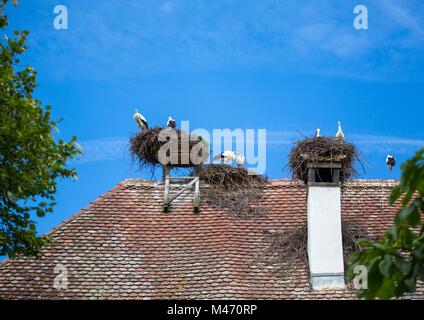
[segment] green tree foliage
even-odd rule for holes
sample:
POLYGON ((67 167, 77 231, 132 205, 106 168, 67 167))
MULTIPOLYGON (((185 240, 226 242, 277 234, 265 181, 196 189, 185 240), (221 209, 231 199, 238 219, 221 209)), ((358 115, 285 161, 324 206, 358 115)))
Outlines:
POLYGON ((401 203, 401 209, 395 217, 395 225, 384 236, 379 242, 360 241, 360 245, 367 248, 354 255, 350 263, 350 278, 354 277, 354 266, 363 265, 368 269, 368 289, 357 290, 360 297, 371 299, 377 298, 384 299, 401 296, 406 293, 415 292, 417 280, 424 280, 424 224, 421 216, 424 211, 424 148, 417 152, 415 156, 402 165, 402 175, 399 184, 392 191, 390 198, 390 204, 401 203))
POLYGON ((55 204, 56 183, 59 178, 75 177, 75 170, 67 168, 67 161, 79 153, 79 149, 74 136, 68 143, 54 138, 53 131, 57 130, 58 121, 51 121, 51 106, 42 107, 42 102, 33 98, 33 92, 36 87, 36 71, 30 67, 19 67, 19 57, 26 49, 25 43, 29 31, 15 31, 12 39, 4 35, 8 23, 8 19, 4 12, 8 0, 0 0, 0 29, 2 33, 2 39, 0 43, 0 255, 7 255, 12 258, 18 254, 30 256, 36 256, 42 246, 48 239, 44 237, 37 237, 36 224, 31 218, 34 213, 39 217, 52 212, 55 204))

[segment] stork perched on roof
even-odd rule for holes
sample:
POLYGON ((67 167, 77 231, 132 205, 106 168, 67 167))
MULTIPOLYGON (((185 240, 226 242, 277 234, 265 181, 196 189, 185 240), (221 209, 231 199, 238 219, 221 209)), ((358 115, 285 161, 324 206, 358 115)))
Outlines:
POLYGON ((386 164, 390 171, 390 174, 392 170, 396 165, 396 161, 395 157, 391 155, 387 155, 386 160, 386 164))
POLYGON ((320 130, 320 128, 318 128, 316 129, 315 138, 321 137, 320 130))
POLYGON ((170 116, 168 117, 167 126, 169 128, 176 129, 176 121, 170 116))
POLYGON ((214 161, 219 160, 221 160, 221 163, 228 163, 232 161, 235 161, 237 157, 235 152, 231 151, 225 151, 220 154, 214 157, 213 159, 214 161))
POLYGON ((342 122, 338 121, 338 130, 336 134, 336 138, 339 139, 342 144, 344 143, 344 134, 341 127, 341 123, 342 122))
POLYGON ((139 113, 137 109, 134 110, 134 115, 133 117, 138 126, 139 126, 140 130, 144 130, 148 129, 148 125, 147 121, 144 117, 144 116, 139 113))
POLYGON ((240 154, 236 156, 236 162, 238 167, 243 167, 245 161, 245 157, 242 155, 240 154))

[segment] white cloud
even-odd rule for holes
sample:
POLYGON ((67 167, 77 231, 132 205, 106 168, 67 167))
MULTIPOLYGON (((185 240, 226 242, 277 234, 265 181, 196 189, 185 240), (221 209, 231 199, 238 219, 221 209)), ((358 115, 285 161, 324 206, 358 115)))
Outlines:
POLYGON ((385 1, 379 1, 379 3, 391 19, 391 21, 401 28, 408 29, 415 37, 416 35, 416 40, 423 42, 424 29, 419 22, 419 20, 413 13, 408 10, 408 4, 404 2, 402 6, 390 0, 385 1))
POLYGON ((128 145, 128 139, 123 137, 107 137, 109 138, 104 138, 85 141, 80 142, 82 149, 82 156, 78 159, 78 163, 82 163, 103 161, 122 160, 127 157, 128 145))

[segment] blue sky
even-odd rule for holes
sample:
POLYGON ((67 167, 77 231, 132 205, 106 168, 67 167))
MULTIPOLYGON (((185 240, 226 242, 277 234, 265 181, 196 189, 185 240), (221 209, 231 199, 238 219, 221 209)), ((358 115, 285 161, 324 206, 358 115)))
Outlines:
POLYGON ((300 132, 309 136, 319 126, 323 134, 334 135, 337 130, 337 121, 341 119, 347 140, 356 143, 368 166, 360 178, 373 179, 399 178, 399 167, 390 175, 384 163, 387 153, 394 154, 401 163, 424 145, 423 117, 424 113, 424 2, 417 0, 309 1, 279 0, 201 1, 87 0, 20 0, 20 6, 9 10, 11 29, 30 29, 29 48, 22 61, 38 70, 39 87, 35 95, 46 104, 52 104, 55 118, 62 118, 59 137, 65 139, 75 134, 84 149, 82 158, 70 164, 78 169, 78 182, 60 181, 55 213, 39 220, 39 230, 42 234, 72 215, 125 178, 150 177, 132 166, 128 153, 128 137, 138 130, 131 116, 136 106, 151 123, 162 124, 170 114, 177 120, 189 120, 192 128, 267 129, 267 175, 272 178, 286 178, 290 174, 283 170, 292 141, 301 137, 300 132), (358 4, 366 5, 369 12, 369 29, 360 31, 353 29, 353 7, 358 4), (69 15, 69 30, 55 30, 53 8, 59 4, 67 6, 69 15))

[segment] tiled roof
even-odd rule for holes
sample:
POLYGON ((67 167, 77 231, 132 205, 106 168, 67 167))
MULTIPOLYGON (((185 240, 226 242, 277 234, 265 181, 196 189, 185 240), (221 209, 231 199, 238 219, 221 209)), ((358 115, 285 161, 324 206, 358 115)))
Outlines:
MULTIPOLYGON (((203 204, 199 215, 192 212, 191 195, 176 199, 169 214, 162 211, 163 184, 157 182, 138 180, 125 180, 75 215, 50 232, 53 242, 43 248, 42 257, 38 260, 22 258, 0 264, 0 295, 7 298, 54 299, 161 299, 166 298, 235 299, 355 299, 354 292, 347 290, 313 291, 309 288, 306 264, 300 262, 287 268, 288 276, 282 277, 257 261, 257 255, 266 243, 268 231, 284 231, 306 223, 306 187, 300 183, 282 180, 273 181, 266 187, 264 203, 268 213, 258 217, 242 218, 228 212, 203 204), (66 267, 68 274, 68 289, 57 291, 53 285, 56 275, 53 268, 59 263, 66 267)), ((387 200, 394 181, 358 181, 344 184, 342 192, 342 219, 352 221, 365 228, 373 235, 380 235, 391 226, 397 208, 389 206, 387 200)), ((423 298, 423 291, 419 291, 413 298, 423 298)))

